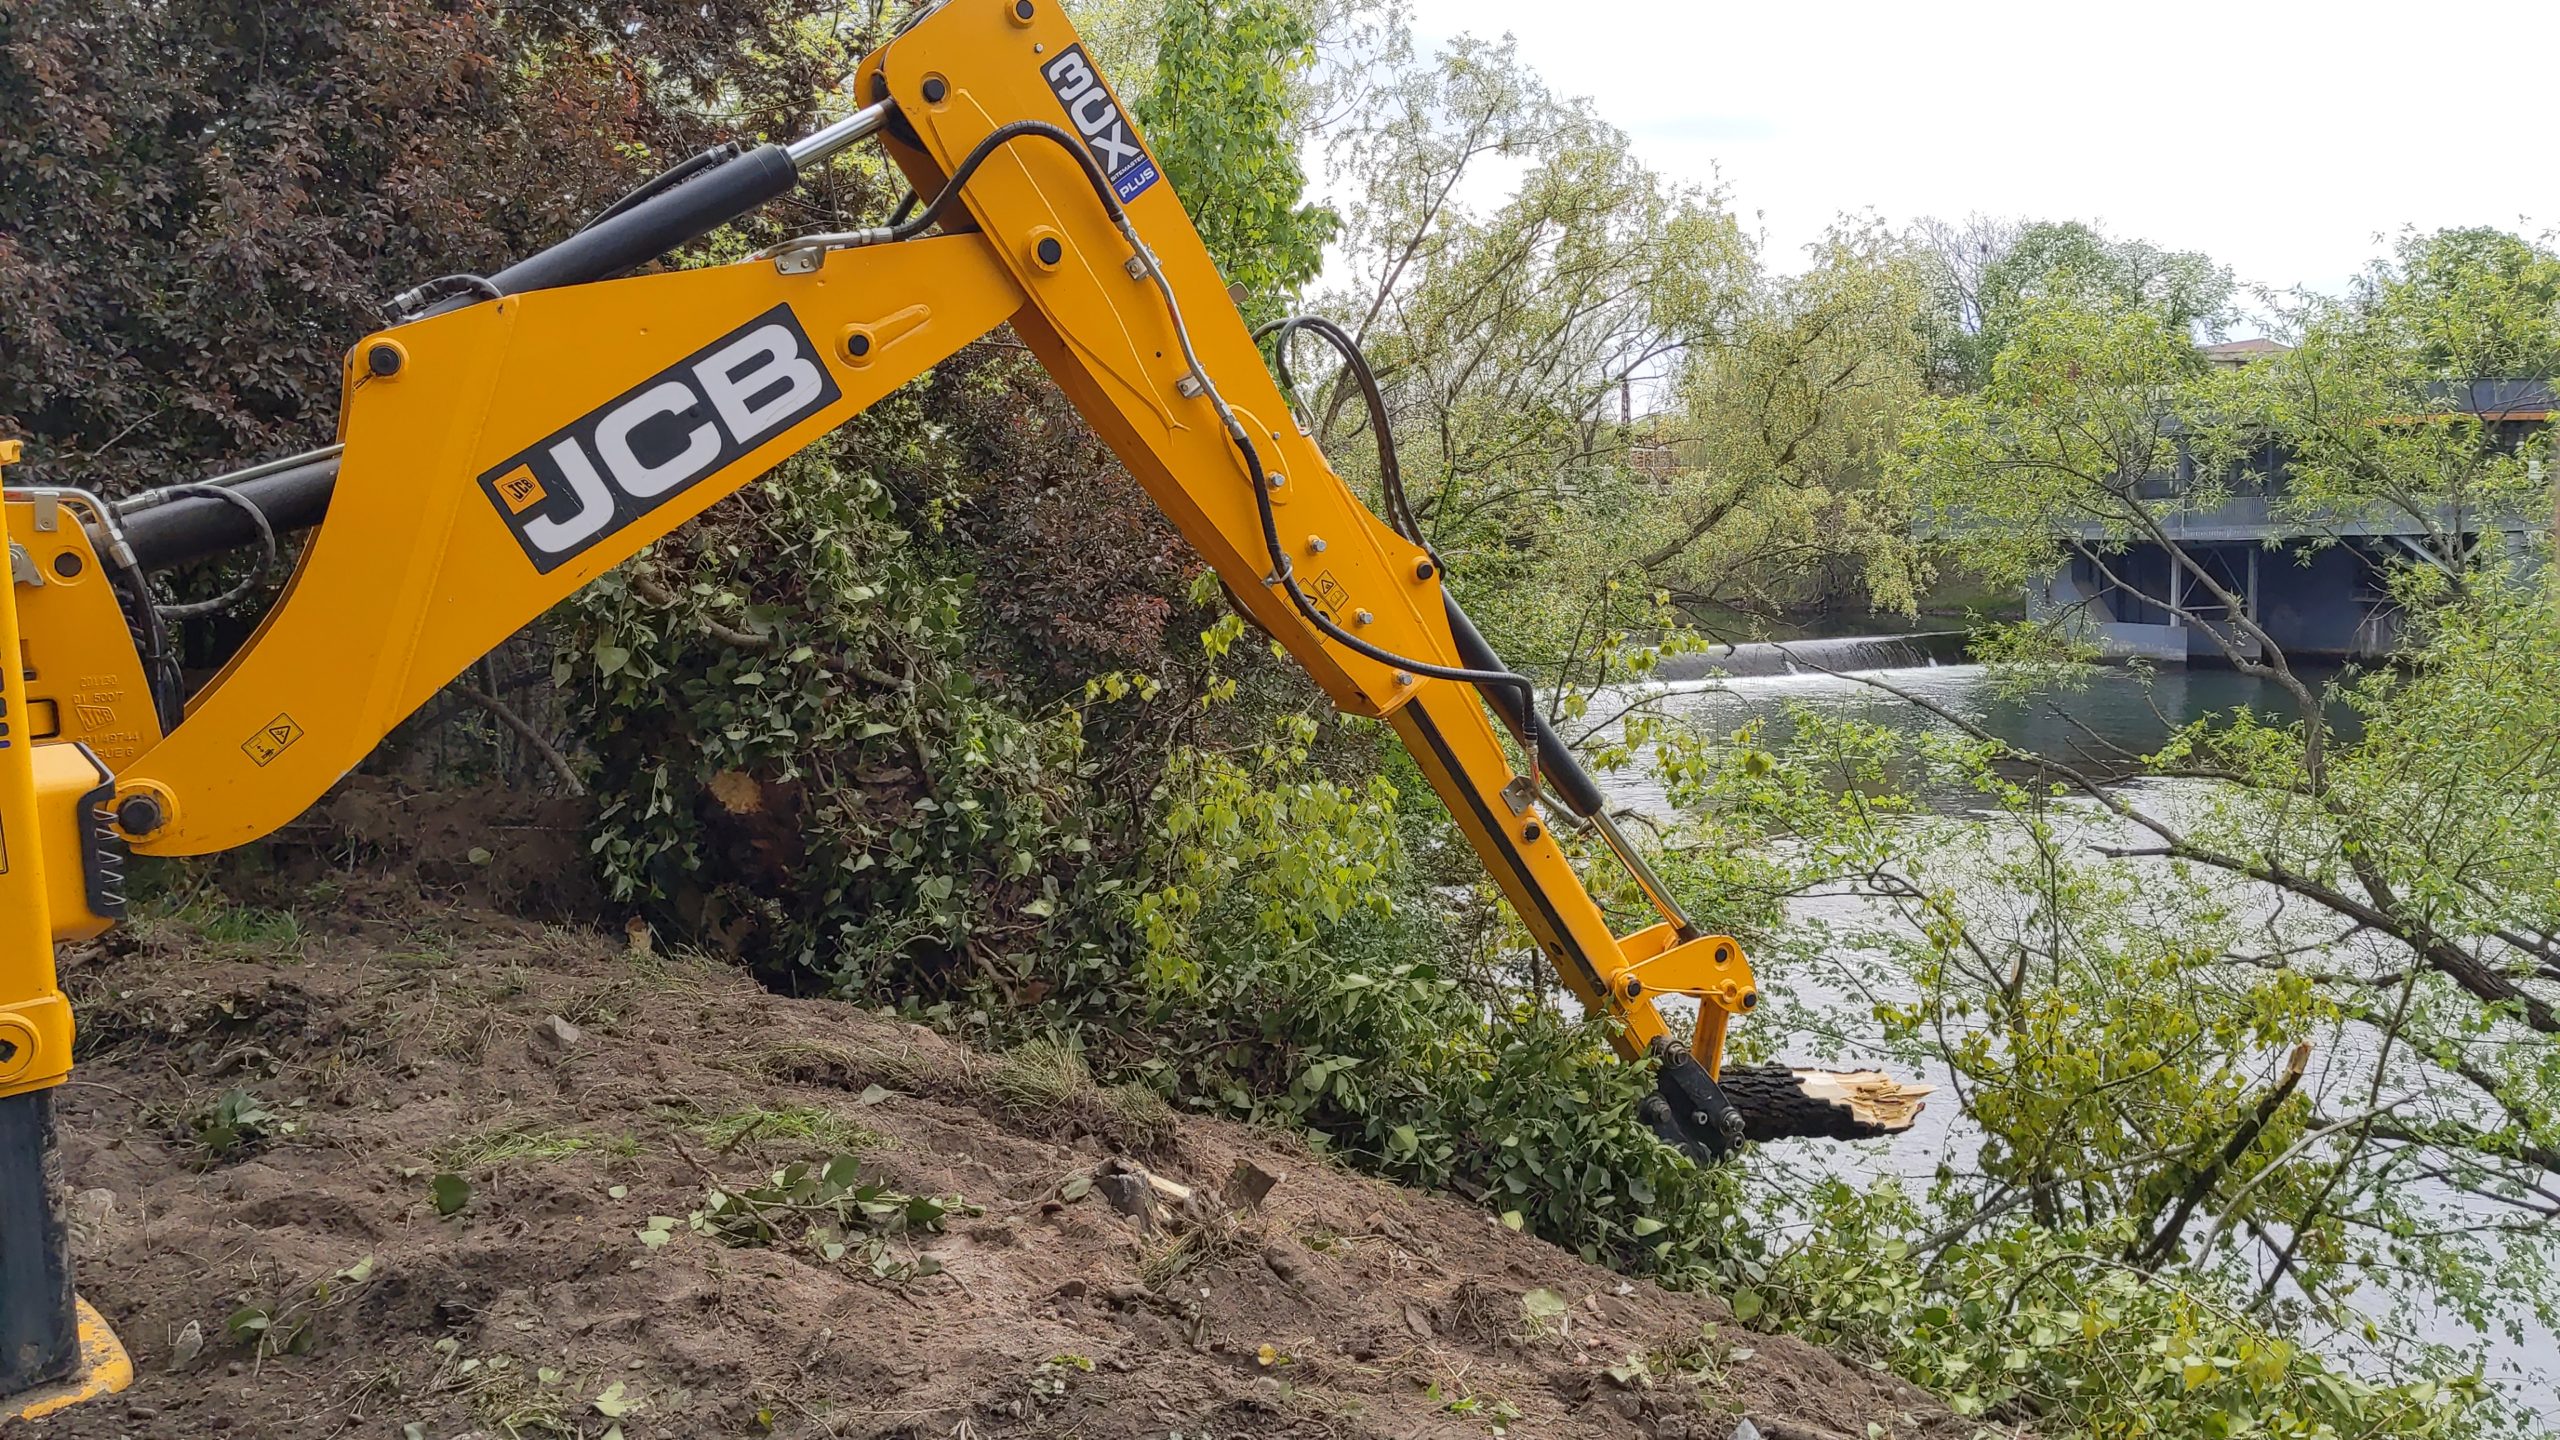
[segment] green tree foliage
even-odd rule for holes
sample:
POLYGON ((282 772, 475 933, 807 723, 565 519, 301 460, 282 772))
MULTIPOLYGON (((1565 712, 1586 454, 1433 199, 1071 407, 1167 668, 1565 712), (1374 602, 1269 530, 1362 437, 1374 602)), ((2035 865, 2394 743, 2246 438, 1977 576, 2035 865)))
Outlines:
POLYGON ((2277 450, 2285 457, 2286 487, 2280 512, 2302 526, 2337 535, 2368 519, 2406 526, 2425 536, 2438 568, 2458 579, 2482 524, 2537 504, 2545 482, 2534 467, 2550 443, 2507 415, 2521 382, 2560 375, 2560 254, 2503 232, 2474 230, 2403 236, 2390 260, 2373 265, 2344 299, 2302 297, 2286 317, 2296 343, 2290 351, 2249 367, 2202 397, 2196 447, 2210 462, 2226 465, 2277 450))
POLYGON ((2010 329, 2040 306, 2058 303, 2085 307, 2137 310, 2150 315, 2166 330, 2191 337, 2215 336, 2228 319, 2235 288, 2232 273, 2196 251, 2167 251, 2139 239, 2119 239, 2081 222, 2002 222, 1977 216, 1960 226, 1933 220, 1920 222, 1912 239, 1927 258, 1934 303, 1929 320, 1934 379, 1943 390, 1960 391, 1982 386, 2010 338, 2010 329))
POLYGON ((1324 247, 1339 223, 1330 209, 1302 200, 1304 182, 1296 129, 1302 118, 1298 79, 1313 58, 1314 29, 1305 17, 1283 0, 1169 0, 1161 17, 1157 48, 1157 82, 1136 105, 1140 126, 1229 282, 1245 287, 1250 318, 1269 319, 1321 266, 1324 247))
MULTIPOLYGON (((2552 930, 2551 667, 2560 636, 2545 573, 2467 543, 2487 518, 2514 515, 2538 441, 2449 409, 2470 367, 2531 356, 2556 322, 2534 246, 2458 235, 2409 240, 2346 301, 2306 307, 2298 349, 2233 373, 2203 365, 2177 309, 2111 285, 2013 297, 1977 385, 1918 407, 1906 434, 1902 471, 1932 522, 1983 573, 2027 585, 2072 558, 2172 614, 2291 704, 2197 720, 2155 754, 2090 761, 2018 750, 1964 715, 1878 681, 1913 721, 1897 729, 1794 716, 1790 745, 1763 751, 1758 736, 1682 775, 1714 844, 1787 857, 1744 879, 1755 894, 1845 884, 1870 906, 1858 921, 1796 927, 1772 941, 1881 993, 1873 1013, 1913 1058, 1947 1068, 1984 1140, 1916 1197, 1832 1195, 1815 1237, 1783 1263, 1798 1316, 1858 1332, 1951 1386, 2106 1433, 2188 1422, 2298 1434, 2501 1424, 2471 1356, 2444 1345, 2430 1317, 2548 1334, 2555 1239, 2542 1201, 2555 1175, 2552 930), (2333 678, 2298 665, 2252 618, 2228 579, 2182 542, 2184 513, 2259 491, 2268 454, 2293 461, 2271 504, 2314 529, 2373 514, 2433 516, 2445 538, 2432 564, 2393 571, 2406 667, 2333 678), (1888 1267, 1831 1247, 1832 1233, 1891 1214, 1906 1252, 1888 1267), (2155 1330, 2049 1377, 2091 1315, 2155 1330), (2368 1389, 2296 1348, 2308 1336, 2336 1337, 2394 1385, 2368 1389), (1921 792, 1975 796, 1963 822, 1924 820, 1921 792), (2177 586, 2127 563, 2136 546, 2166 561, 2177 586)), ((1988 638, 1986 652, 2022 698, 2066 712, 2080 617, 2066 609, 1988 638)))
POLYGON ((1914 254, 1872 222, 1843 220, 1812 247, 1799 273, 1759 276, 1720 343, 1691 351, 1679 380, 1678 406, 1660 419, 1656 435, 1673 461, 1644 507, 1654 532, 1639 557, 1643 570, 1687 604, 1742 615, 1841 599, 1878 611, 1910 609, 1923 576, 1907 536, 1908 504, 1891 461, 1906 413, 1920 396, 1925 271, 1914 254))

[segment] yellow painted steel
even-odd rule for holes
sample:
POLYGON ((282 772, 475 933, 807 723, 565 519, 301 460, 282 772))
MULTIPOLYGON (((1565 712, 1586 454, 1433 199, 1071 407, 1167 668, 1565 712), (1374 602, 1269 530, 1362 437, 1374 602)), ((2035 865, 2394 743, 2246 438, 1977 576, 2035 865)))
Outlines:
POLYGON ((29 694, 31 738, 39 745, 85 744, 112 770, 121 770, 162 739, 162 729, 121 604, 90 536, 100 519, 93 501, 77 492, 23 491, 10 493, 4 506, 8 539, 27 559, 27 574, 17 588, 23 648, 20 655, 29 694))
POLYGON ((36 835, 44 855, 49 932, 54 943, 91 940, 107 932, 121 911, 123 859, 121 852, 102 863, 111 873, 92 876, 102 862, 90 853, 92 801, 105 799, 114 775, 86 746, 78 743, 37 744, 33 754, 36 789, 36 835), (93 878, 115 895, 114 914, 102 913, 93 905, 93 878))
POLYGON ((254 840, 296 817, 448 681, 548 607, 1008 318, 1022 296, 981 236, 956 236, 829 255, 813 274, 783 275, 770 263, 748 262, 522 294, 411 323, 355 347, 346 370, 341 437, 347 446, 329 509, 283 598, 239 656, 190 704, 185 723, 122 775, 128 789, 150 787, 172 813, 168 824, 134 845, 149 854, 202 854, 254 840), (538 573, 477 480, 483 472, 779 305, 787 305, 820 351, 842 396, 550 573, 538 573), (375 378, 360 361, 378 340, 396 341, 406 358, 395 378, 375 378), (880 337, 857 365, 845 356, 839 337, 855 326, 880 337))
POLYGON ((0 1417, 32 1422, 75 1405, 128 1389, 134 1380, 133 1362, 113 1330, 84 1297, 76 1301, 77 1334, 81 1360, 79 1369, 68 1379, 7 1398, 8 1411, 0 1411, 0 1417))
MULTIPOLYGON (((19 597, 34 587, 13 573, 0 587, 0 1097, 56 1085, 69 1073, 73 1024, 70 1008, 57 986, 51 916, 57 891, 50 869, 61 861, 50 855, 45 814, 39 802, 37 762, 21 646, 19 597)), ((17 460, 18 442, 0 442, 0 466, 17 460)))

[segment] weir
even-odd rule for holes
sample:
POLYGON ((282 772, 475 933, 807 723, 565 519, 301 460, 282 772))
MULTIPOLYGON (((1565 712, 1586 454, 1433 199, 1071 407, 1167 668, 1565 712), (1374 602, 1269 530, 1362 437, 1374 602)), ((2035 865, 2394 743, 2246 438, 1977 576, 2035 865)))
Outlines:
POLYGON ((1715 645, 1702 651, 1662 656, 1647 679, 1655 681, 1690 681, 1719 676, 1742 678, 1919 668, 1963 661, 1966 632, 1951 630, 1715 645))

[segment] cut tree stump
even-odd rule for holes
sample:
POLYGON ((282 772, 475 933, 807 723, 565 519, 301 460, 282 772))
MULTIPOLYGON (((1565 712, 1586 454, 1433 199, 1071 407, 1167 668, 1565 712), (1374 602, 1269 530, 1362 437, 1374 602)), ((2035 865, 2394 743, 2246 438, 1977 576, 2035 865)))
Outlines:
POLYGON ((1750 1066, 1726 1065, 1718 1084, 1744 1120, 1746 1139, 1757 1141, 1793 1138, 1866 1139, 1897 1133, 1911 1128, 1934 1086, 1900 1080, 1876 1071, 1838 1072, 1778 1065, 1750 1066))

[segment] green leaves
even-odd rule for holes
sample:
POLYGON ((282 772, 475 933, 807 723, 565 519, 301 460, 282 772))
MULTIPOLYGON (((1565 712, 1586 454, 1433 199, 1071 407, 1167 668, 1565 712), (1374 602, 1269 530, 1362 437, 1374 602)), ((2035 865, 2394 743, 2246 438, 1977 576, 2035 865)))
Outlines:
MULTIPOLYGON (((843 1153, 821 1161, 799 1161, 772 1173, 768 1183, 737 1190, 713 1189, 687 1222, 692 1231, 735 1247, 798 1242, 829 1264, 851 1258, 882 1279, 938 1274, 941 1264, 931 1256, 901 1257, 890 1244, 894 1239, 937 1232, 948 1215, 983 1213, 958 1197, 914 1196, 860 1177, 860 1157, 843 1153)), ((651 1249, 662 1247, 674 1223, 655 1216, 639 1238, 651 1249)))
POLYGON ((459 1214, 469 1203, 473 1192, 469 1179, 459 1173, 445 1172, 436 1174, 430 1181, 429 1190, 430 1201, 439 1216, 449 1217, 459 1214))
POLYGON ((272 1139, 297 1133, 301 1124, 272 1109, 251 1091, 235 1088, 222 1094, 211 1106, 186 1120, 187 1135, 209 1161, 231 1159, 272 1139))
POLYGON ((1300 9, 1279 0, 1167 0, 1157 38, 1156 83, 1138 103, 1135 117, 1226 278, 1245 289, 1252 319, 1276 318, 1285 300, 1320 270, 1324 247, 1340 223, 1331 210, 1301 200, 1304 184, 1299 143, 1305 96, 1298 78, 1314 59, 1314 33, 1300 9))

